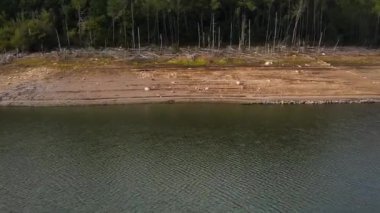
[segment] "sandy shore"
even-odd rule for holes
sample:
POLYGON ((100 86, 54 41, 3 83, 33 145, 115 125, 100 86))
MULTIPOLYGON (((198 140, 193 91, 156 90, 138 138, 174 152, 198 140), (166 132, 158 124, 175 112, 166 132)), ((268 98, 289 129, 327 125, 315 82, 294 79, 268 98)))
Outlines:
MULTIPOLYGON (((375 63, 348 64, 341 61, 335 63, 329 63, 319 58, 312 58, 308 61, 302 60, 294 60, 289 66, 284 59, 278 63, 266 63, 267 58, 254 64, 193 66, 183 66, 163 64, 157 65, 147 64, 143 66, 137 65, 129 61, 121 61, 117 59, 110 59, 104 60, 94 57, 88 57, 64 61, 48 57, 38 56, 31 56, 0 67, 0 106, 56 106, 79 105, 96 105, 146 103, 204 102, 256 104, 311 104, 334 103, 367 103, 380 102, 380 66, 375 63)), ((380 56, 372 55, 372 59, 376 61, 377 56, 380 62, 380 56)))

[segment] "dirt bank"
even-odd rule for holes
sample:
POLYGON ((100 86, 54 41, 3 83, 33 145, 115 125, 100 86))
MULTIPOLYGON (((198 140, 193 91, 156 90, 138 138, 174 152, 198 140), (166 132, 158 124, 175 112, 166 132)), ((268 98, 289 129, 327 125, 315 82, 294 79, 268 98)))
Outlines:
POLYGON ((380 55, 372 52, 364 54, 333 54, 329 55, 287 54, 272 56, 263 56, 252 54, 237 58, 222 56, 205 57, 204 55, 196 56, 184 56, 178 55, 150 60, 141 60, 94 56, 62 58, 53 54, 45 55, 31 55, 14 61, 10 64, 0 66, 0 106, 54 106, 77 105, 145 103, 160 102, 200 102, 251 103, 337 103, 380 102, 380 55))

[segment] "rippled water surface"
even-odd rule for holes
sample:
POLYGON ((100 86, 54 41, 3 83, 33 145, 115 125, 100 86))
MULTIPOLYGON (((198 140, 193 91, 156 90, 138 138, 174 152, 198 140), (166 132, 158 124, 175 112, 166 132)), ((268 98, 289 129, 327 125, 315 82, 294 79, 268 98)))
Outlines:
POLYGON ((257 212, 270 211, 333 212, 377 212, 380 208, 380 105, 285 106, 259 106, 185 104, 181 105, 143 105, 108 107, 51 108, 0 108, 0 212, 190 212, 257 212))

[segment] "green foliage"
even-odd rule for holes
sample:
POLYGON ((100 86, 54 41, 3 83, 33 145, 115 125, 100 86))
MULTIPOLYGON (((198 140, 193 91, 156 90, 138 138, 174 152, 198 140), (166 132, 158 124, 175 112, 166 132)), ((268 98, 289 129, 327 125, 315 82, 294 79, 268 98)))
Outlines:
POLYGON ((211 6, 212 10, 216 10, 220 8, 221 6, 221 2, 218 0, 211 0, 211 6))
POLYGON ((10 40, 14 34, 14 28, 12 26, 6 25, 7 26, 2 25, 4 26, 0 29, 0 50, 5 50, 10 49, 12 48, 12 44, 11 44, 10 40))
POLYGON ((86 6, 87 0, 71 0, 71 3, 74 9, 79 10, 80 10, 86 6))
POLYGON ((333 45, 339 40, 339 45, 358 45, 373 46, 380 43, 380 0, 255 0, 0 0, 0 51, 17 49, 27 51, 37 51, 57 48, 60 41, 62 47, 82 47, 137 46, 139 29, 141 45, 164 45, 168 46, 189 45, 198 45, 200 42, 202 47, 219 46, 210 44, 211 40, 218 44, 220 35, 220 42, 222 46, 231 43, 236 46, 243 32, 246 38, 242 45, 247 45, 248 39, 248 23, 251 23, 251 42, 259 45, 274 39, 278 45, 294 45, 298 44, 317 45, 321 37, 322 44, 333 45), (241 31, 244 20, 246 29, 241 31), (297 42, 289 42, 294 37, 297 42))
POLYGON ((3 28, 0 29, 0 49, 10 49, 16 48, 22 50, 30 50, 34 51, 42 49, 46 40, 47 40, 49 36, 53 34, 52 17, 50 13, 45 10, 43 10, 37 17, 29 19, 25 19, 19 18, 17 21, 6 24, 3 28))
POLYGON ((108 0, 107 9, 107 13, 111 18, 116 19, 120 18, 123 14, 125 9, 125 1, 123 0, 108 0))
POLYGON ((240 7, 248 9, 249 11, 253 11, 256 7, 254 1, 252 0, 239 0, 238 3, 238 4, 240 7))

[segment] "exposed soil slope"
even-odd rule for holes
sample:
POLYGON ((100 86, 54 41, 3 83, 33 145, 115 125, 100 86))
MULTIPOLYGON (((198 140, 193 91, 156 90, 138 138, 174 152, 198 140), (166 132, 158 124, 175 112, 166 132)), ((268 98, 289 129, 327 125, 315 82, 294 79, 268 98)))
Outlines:
POLYGON ((246 103, 313 103, 380 102, 380 63, 380 55, 375 54, 347 56, 339 54, 329 56, 313 57, 306 55, 289 55, 277 56, 273 61, 267 56, 252 56, 254 63, 243 62, 235 63, 230 63, 224 58, 211 59, 219 63, 209 63, 193 57, 189 57, 192 63, 185 62, 179 57, 158 63, 148 62, 139 62, 98 56, 84 57, 63 60, 48 56, 39 56, 33 55, 17 60, 10 64, 0 66, 0 106, 50 106, 108 104, 148 103, 157 102, 223 102, 246 103), (203 63, 197 65, 198 60, 203 63))

